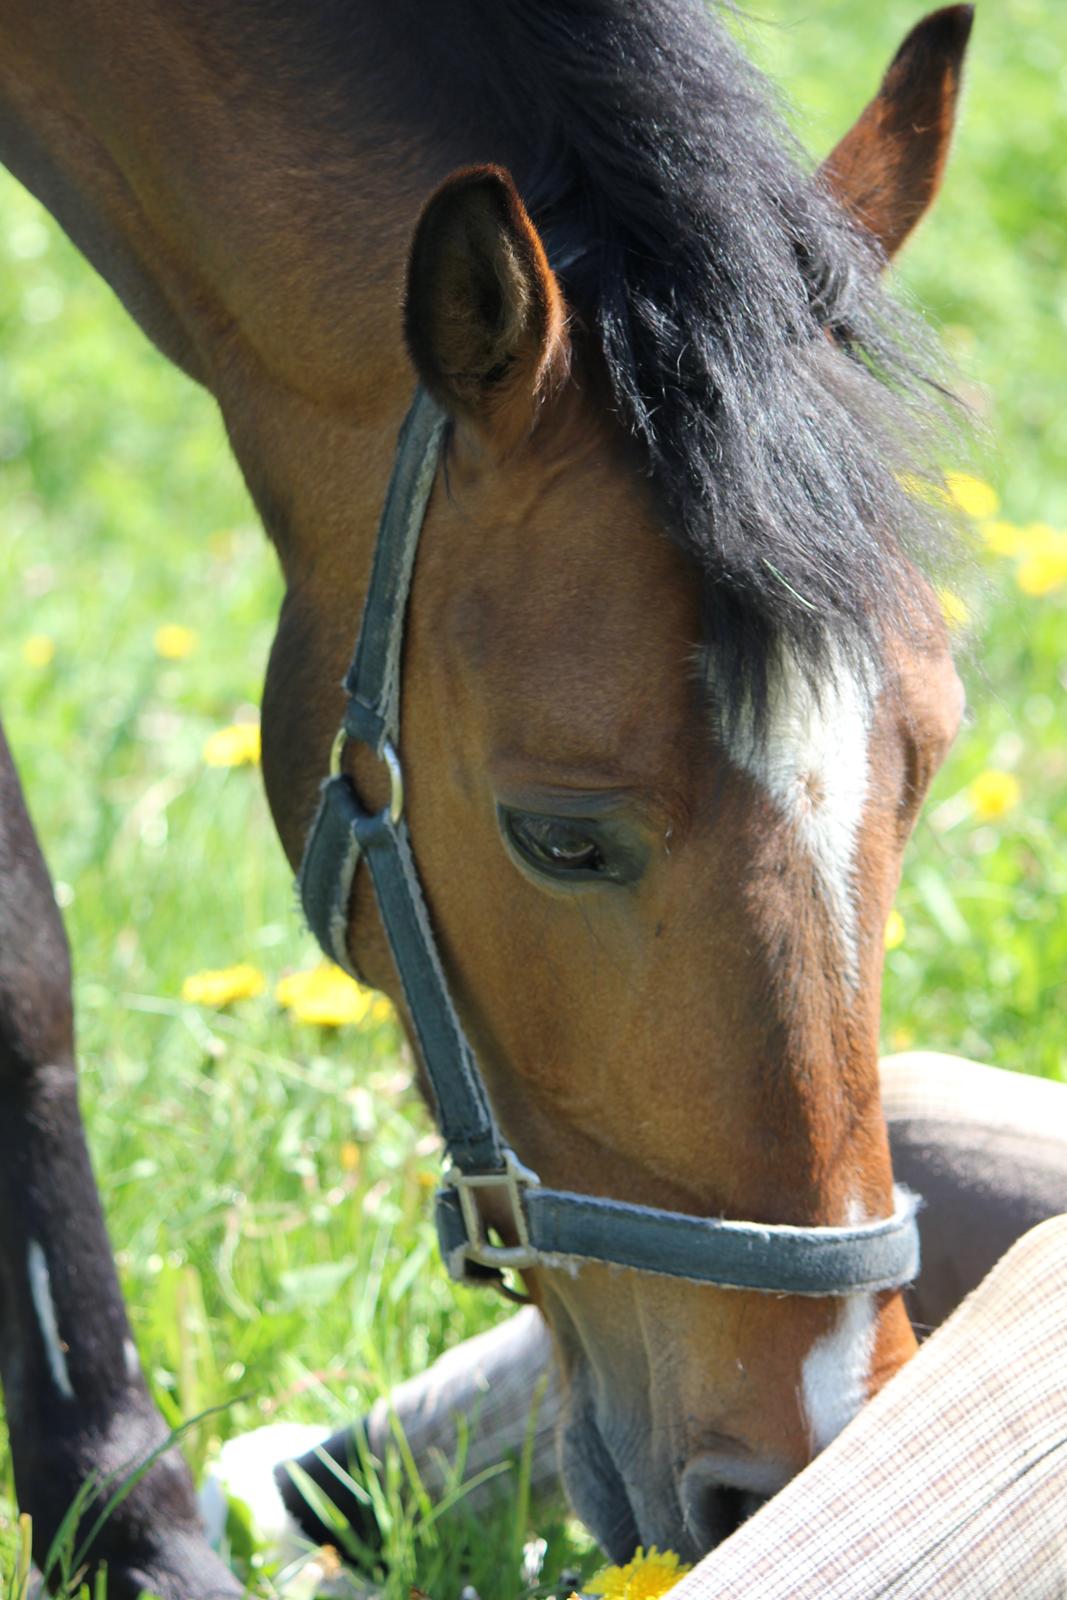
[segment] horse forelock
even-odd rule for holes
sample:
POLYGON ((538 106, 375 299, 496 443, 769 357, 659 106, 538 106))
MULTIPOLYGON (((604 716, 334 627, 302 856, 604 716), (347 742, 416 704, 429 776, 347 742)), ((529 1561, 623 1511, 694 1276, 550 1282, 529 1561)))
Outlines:
POLYGON ((655 0, 637 9, 601 0, 565 7, 499 6, 499 27, 521 51, 527 101, 534 106, 529 165, 518 173, 533 216, 542 227, 578 317, 597 333, 618 417, 643 449, 672 536, 695 558, 704 575, 708 645, 727 713, 744 706, 760 722, 768 711, 769 674, 782 649, 821 679, 847 656, 858 673, 879 653, 883 629, 900 629, 916 598, 915 572, 907 558, 937 556, 945 538, 935 510, 913 487, 927 476, 943 413, 937 367, 924 327, 890 300, 879 281, 880 261, 821 184, 808 173, 762 82, 721 27, 689 0, 655 0))

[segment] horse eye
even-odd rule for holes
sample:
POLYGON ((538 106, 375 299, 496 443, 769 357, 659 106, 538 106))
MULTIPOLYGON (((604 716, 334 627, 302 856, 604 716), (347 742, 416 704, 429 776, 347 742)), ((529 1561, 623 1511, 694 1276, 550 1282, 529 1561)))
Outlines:
POLYGON ((536 869, 553 875, 580 874, 584 877, 604 873, 608 867, 597 839, 589 835, 583 822, 506 810, 503 815, 506 831, 516 850, 536 869))

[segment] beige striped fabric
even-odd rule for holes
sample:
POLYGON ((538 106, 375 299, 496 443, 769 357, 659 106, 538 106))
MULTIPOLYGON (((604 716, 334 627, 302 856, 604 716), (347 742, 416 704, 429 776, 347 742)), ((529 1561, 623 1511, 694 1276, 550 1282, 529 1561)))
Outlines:
POLYGON ((939 1052, 911 1051, 884 1057, 879 1067, 882 1110, 889 1125, 915 1120, 970 1130, 995 1129, 1003 1139, 1057 1140, 1061 1161, 1064 1155, 1063 1141, 1067 1135, 1067 1097, 1062 1083, 1008 1071, 939 1052))
POLYGON ((1020 1240, 986 1280, 821 1456, 670 1592, 671 1600, 883 1600, 1063 1600, 1067 1595, 1067 1215, 1043 1223, 1020 1240))

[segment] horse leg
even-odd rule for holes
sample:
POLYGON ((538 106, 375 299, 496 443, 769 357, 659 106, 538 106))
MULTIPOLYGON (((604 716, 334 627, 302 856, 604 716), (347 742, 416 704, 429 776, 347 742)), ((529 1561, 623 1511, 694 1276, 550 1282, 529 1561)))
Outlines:
MULTIPOLYGON (((42 1565, 64 1515, 86 1479, 116 1476, 82 1515, 75 1551, 118 1483, 165 1441, 168 1431, 150 1397, 133 1345, 77 1108, 69 948, 2 728, 0 726, 0 1364, 19 1501, 32 1516, 35 1559, 42 1565)), ((241 1589, 202 1537, 190 1473, 176 1448, 159 1457, 110 1517, 92 1544, 92 1565, 107 1561, 109 1600, 125 1600, 147 1590, 172 1600, 238 1595, 241 1589)))
POLYGON ((421 1487, 437 1502, 454 1488, 454 1465, 461 1451, 464 1459, 462 1508, 481 1516, 514 1492, 515 1472, 494 1474, 493 1469, 520 1458, 529 1446, 529 1490, 535 1499, 561 1492, 556 1435, 562 1398, 549 1333, 539 1311, 528 1306, 511 1318, 447 1351, 428 1368, 377 1400, 362 1420, 327 1437, 322 1427, 272 1423, 228 1441, 208 1478, 204 1502, 209 1521, 221 1522, 227 1494, 246 1503, 265 1542, 283 1557, 303 1540, 316 1545, 339 1543, 335 1518, 318 1515, 325 1501, 367 1549, 380 1550, 383 1538, 370 1503, 359 1495, 367 1454, 381 1463, 396 1447, 395 1434, 398 1424, 418 1468, 421 1487), (318 1489, 314 1505, 306 1499, 302 1488, 308 1480, 318 1489))

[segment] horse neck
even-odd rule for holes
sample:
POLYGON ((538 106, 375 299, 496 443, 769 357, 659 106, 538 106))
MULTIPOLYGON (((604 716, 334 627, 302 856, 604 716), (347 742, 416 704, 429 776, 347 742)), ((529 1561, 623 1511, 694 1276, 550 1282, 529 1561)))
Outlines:
POLYGON ((324 537, 341 516, 351 537, 351 508, 371 503, 387 472, 391 442, 414 381, 402 349, 400 307, 408 241, 422 200, 443 174, 472 153, 383 109, 377 62, 345 61, 344 88, 306 82, 298 94, 296 71, 276 83, 254 50, 241 51, 235 7, 164 6, 159 0, 87 0, 60 9, 14 0, 0 22, 0 156, 45 201, 163 351, 215 393, 254 496, 285 558, 294 484, 332 479, 331 504, 311 502, 294 520, 324 537), (297 472, 310 450, 330 459, 330 473, 297 472), (342 485, 348 460, 354 465, 348 494, 342 485))

